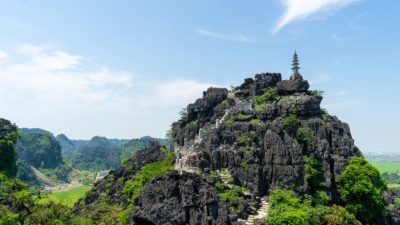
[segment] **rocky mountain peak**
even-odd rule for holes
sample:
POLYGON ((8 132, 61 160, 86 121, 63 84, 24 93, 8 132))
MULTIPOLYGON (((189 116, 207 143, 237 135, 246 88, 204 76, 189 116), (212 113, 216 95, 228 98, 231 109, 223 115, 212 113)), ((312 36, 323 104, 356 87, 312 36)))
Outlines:
POLYGON ((145 149, 140 151, 120 168, 110 173, 103 181, 97 182, 91 192, 74 207, 77 214, 88 213, 94 210, 94 206, 100 203, 122 205, 129 213, 126 220, 131 224, 253 224, 254 220, 265 216, 268 209, 268 197, 273 188, 292 189, 299 194, 310 193, 319 188, 326 193, 330 203, 339 203, 337 187, 339 183, 339 176, 352 157, 361 155, 352 138, 348 125, 340 121, 337 117, 329 115, 320 105, 322 99, 321 92, 309 90, 309 83, 301 77, 284 81, 280 73, 261 73, 252 78, 245 79, 242 85, 231 89, 212 87, 203 92, 203 96, 187 106, 181 114, 182 118, 172 124, 172 149, 174 157, 159 145, 151 144, 145 149), (307 168, 311 164, 321 172, 312 178, 325 185, 316 187, 314 181, 310 181, 307 168), (165 171, 162 175, 153 177, 149 174, 158 174, 159 171, 165 171), (107 193, 108 198, 102 198, 102 193, 107 193), (135 192, 139 186, 141 191, 135 192))
MULTIPOLYGON (((187 117, 173 123, 173 134, 174 148, 177 153, 177 169, 194 168, 206 173, 217 170, 226 169, 231 173, 235 184, 248 188, 253 195, 261 197, 268 194, 269 190, 275 188, 288 188, 292 186, 299 192, 306 192, 311 188, 306 179, 305 163, 304 158, 309 157, 317 159, 323 167, 324 175, 322 179, 327 185, 326 189, 331 201, 336 201, 336 187, 339 175, 347 163, 350 157, 361 155, 352 138, 347 124, 343 123, 334 116, 329 115, 320 105, 322 98, 321 93, 317 91, 310 91, 308 81, 299 77, 289 80, 282 80, 280 73, 261 73, 252 78, 245 79, 244 83, 230 91, 223 88, 211 88, 203 93, 203 97, 187 107, 187 117)), ((298 73, 298 68, 293 70, 298 73)))

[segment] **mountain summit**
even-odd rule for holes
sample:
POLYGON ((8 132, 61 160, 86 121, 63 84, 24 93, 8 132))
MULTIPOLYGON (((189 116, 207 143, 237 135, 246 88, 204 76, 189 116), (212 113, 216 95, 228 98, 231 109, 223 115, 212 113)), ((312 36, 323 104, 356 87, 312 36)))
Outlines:
POLYGON ((377 170, 373 168, 362 158, 362 154, 354 144, 348 125, 321 108, 322 92, 309 90, 309 83, 300 75, 297 55, 294 56, 292 79, 283 81, 280 73, 261 73, 252 78, 245 79, 243 84, 230 90, 211 87, 198 99, 181 112, 181 119, 172 124, 171 144, 173 150, 169 153, 164 147, 154 143, 140 151, 120 168, 114 171, 97 183, 91 191, 75 205, 74 212, 78 215, 86 215, 92 219, 106 221, 111 218, 113 222, 120 220, 135 225, 188 224, 192 225, 213 224, 265 224, 270 208, 275 215, 282 215, 289 210, 300 210, 303 216, 311 218, 318 224, 347 218, 349 224, 361 224, 343 206, 344 193, 339 192, 342 176, 349 177, 353 175, 352 171, 346 171, 346 166, 358 163, 360 175, 365 171, 372 171, 376 179, 376 194, 379 204, 384 201, 382 193, 385 188, 377 170), (107 211, 99 210, 98 205, 107 205, 107 211), (322 207, 320 212, 309 207, 322 207), (288 204, 283 209, 278 204, 288 204))

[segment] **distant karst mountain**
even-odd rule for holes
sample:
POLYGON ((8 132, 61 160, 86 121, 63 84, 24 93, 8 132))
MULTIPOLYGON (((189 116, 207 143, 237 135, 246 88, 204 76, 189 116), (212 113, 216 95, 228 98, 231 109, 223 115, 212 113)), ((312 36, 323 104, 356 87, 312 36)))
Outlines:
POLYGON ((17 152, 19 159, 20 159, 35 167, 40 168, 55 168, 63 163, 60 144, 50 132, 35 128, 36 129, 29 129, 25 128, 21 130, 21 136, 17 143, 17 152))

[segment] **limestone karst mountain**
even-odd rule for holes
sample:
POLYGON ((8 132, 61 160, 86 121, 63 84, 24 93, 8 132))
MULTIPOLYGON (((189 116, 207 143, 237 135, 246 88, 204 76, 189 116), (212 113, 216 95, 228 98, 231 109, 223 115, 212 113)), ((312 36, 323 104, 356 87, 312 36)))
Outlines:
POLYGON ((78 215, 88 214, 90 218, 102 218, 101 214, 96 208, 97 204, 109 206, 102 214, 112 215, 109 211, 119 212, 114 221, 128 220, 128 224, 248 224, 262 223, 268 212, 268 197, 272 189, 293 189, 298 195, 315 192, 319 188, 309 179, 307 167, 310 163, 319 164, 321 172, 315 179, 324 184, 322 188, 327 195, 327 201, 331 204, 340 203, 338 189, 339 177, 352 157, 363 156, 354 144, 348 124, 342 122, 336 117, 328 114, 320 105, 322 98, 320 91, 310 91, 308 82, 298 73, 289 80, 283 80, 280 73, 261 73, 252 78, 247 78, 243 84, 230 90, 223 88, 210 88, 204 92, 203 97, 188 105, 181 119, 172 124, 173 157, 157 144, 153 144, 138 153, 122 167, 112 172, 102 180, 95 184, 93 189, 75 205, 74 212, 78 215), (153 177, 149 171, 154 169, 161 172, 153 177))
POLYGON ((275 188, 288 188, 294 186, 297 192, 305 192, 311 188, 307 183, 305 178, 304 157, 308 156, 316 159, 322 163, 324 173, 323 180, 326 184, 326 190, 331 201, 337 201, 336 185, 338 181, 338 177, 351 157, 362 155, 355 145, 350 133, 349 126, 334 116, 328 115, 325 110, 320 108, 322 98, 318 92, 308 90, 308 82, 302 79, 282 80, 280 74, 256 74, 255 79, 247 79, 241 86, 230 92, 225 89, 211 88, 204 92, 203 97, 194 103, 189 105, 187 117, 173 124, 173 132, 176 150, 182 155, 188 155, 178 160, 181 168, 196 168, 205 172, 227 168, 231 174, 235 183, 248 188, 251 193, 260 197, 268 194, 268 190, 275 188))

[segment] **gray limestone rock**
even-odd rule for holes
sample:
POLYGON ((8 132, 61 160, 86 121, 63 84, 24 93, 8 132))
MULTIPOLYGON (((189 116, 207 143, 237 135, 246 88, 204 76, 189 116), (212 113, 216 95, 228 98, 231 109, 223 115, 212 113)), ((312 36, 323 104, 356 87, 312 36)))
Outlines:
POLYGON ((228 212, 228 204, 218 201, 218 193, 212 181, 209 177, 185 172, 181 173, 176 170, 153 180, 146 185, 142 194, 135 201, 135 207, 129 216, 129 224, 134 225, 154 224, 155 225, 165 225, 169 224, 174 225, 201 225, 205 224, 216 225, 221 225, 232 224, 232 220, 228 212))
POLYGON ((309 86, 308 81, 299 79, 295 79, 293 80, 286 80, 278 82, 277 85, 278 92, 281 94, 291 94, 297 92, 303 92, 308 90, 309 86))

